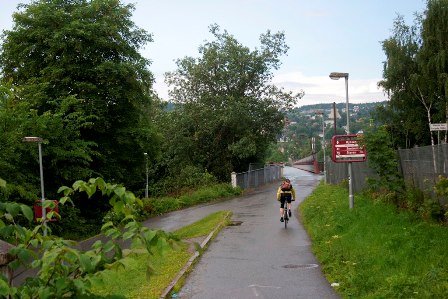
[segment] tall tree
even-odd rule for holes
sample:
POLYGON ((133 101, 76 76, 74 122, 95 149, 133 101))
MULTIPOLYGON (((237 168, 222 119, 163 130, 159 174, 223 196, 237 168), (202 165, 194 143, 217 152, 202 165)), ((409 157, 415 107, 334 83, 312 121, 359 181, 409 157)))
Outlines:
POLYGON ((21 92, 9 84, 0 85, 0 177, 10 182, 8 198, 16 200, 20 199, 33 200, 39 197, 40 184, 38 146, 22 143, 23 136, 46 136, 42 148, 44 163, 46 187, 50 197, 55 195, 51 190, 56 188, 66 181, 72 181, 80 177, 88 177, 92 174, 91 170, 87 167, 90 160, 90 156, 94 150, 92 142, 83 141, 79 137, 79 130, 85 125, 86 121, 82 115, 73 109, 77 101, 71 97, 61 101, 61 105, 57 110, 39 115, 29 102, 25 101, 17 96, 21 92))
POLYGON ((273 34, 269 31, 260 36, 261 47, 252 51, 238 42, 235 38, 226 31, 221 32, 217 24, 208 27, 215 40, 199 46, 199 58, 186 57, 177 61, 178 71, 166 74, 166 82, 173 87, 170 95, 175 102, 179 103, 182 111, 177 117, 176 136, 184 148, 182 154, 186 160, 203 167, 221 179, 228 180, 231 171, 247 170, 248 163, 262 161, 270 143, 274 140, 283 127, 284 112, 303 96, 303 92, 294 95, 272 85, 273 71, 280 67, 280 56, 287 53, 288 49, 283 32, 273 34))
MULTIPOLYGON (((422 30, 421 34, 422 42, 422 47, 419 55, 419 59, 422 70, 429 79, 428 81, 432 87, 430 96, 434 99, 435 107, 435 113, 434 117, 437 122, 448 122, 448 32, 448 1, 444 0, 432 0, 427 2, 427 9, 422 24, 422 30)), ((447 141, 446 134, 445 135, 445 142, 447 141)))
POLYGON ((407 26, 400 15, 394 22, 393 36, 383 42, 383 49, 388 59, 384 64, 383 80, 379 83, 390 95, 389 115, 396 115, 394 126, 398 128, 406 125, 403 131, 403 141, 415 140, 414 144, 425 145, 430 142, 435 145, 434 138, 429 129, 429 123, 448 122, 448 107, 447 103, 448 95, 447 89, 448 85, 448 43, 446 39, 448 32, 448 0, 428 0, 425 12, 421 14, 417 14, 413 26, 407 26))
POLYGON ((388 117, 381 120, 385 123, 389 123, 392 127, 401 128, 400 120, 404 119, 411 119, 409 130, 416 138, 416 143, 421 145, 426 144, 429 136, 428 131, 428 123, 423 119, 427 117, 428 109, 432 104, 431 102, 421 102, 421 90, 422 84, 418 84, 423 81, 417 60, 417 56, 421 46, 419 26, 418 18, 413 26, 406 25, 402 16, 398 16, 394 21, 393 36, 386 40, 382 43, 387 59, 384 63, 383 80, 378 83, 389 95, 390 99, 389 106, 384 110, 390 110, 390 114, 382 112, 377 114, 378 117, 388 117))
MULTIPOLYGON (((124 183, 132 188, 137 184, 143 185, 143 177, 128 175, 144 169, 144 151, 152 155, 156 147, 157 138, 149 118, 151 107, 153 76, 148 69, 150 62, 139 54, 139 50, 148 42, 152 42, 152 36, 135 25, 131 20, 133 5, 123 5, 119 0, 39 0, 21 6, 19 11, 13 15, 14 25, 12 30, 4 32, 0 56, 1 71, 4 82, 10 81, 16 86, 21 86, 20 98, 30 104, 30 108, 35 109, 38 116, 60 113, 66 120, 58 129, 63 131, 74 125, 68 120, 73 117, 79 120, 76 129, 67 131, 76 136, 68 136, 64 148, 67 151, 56 160, 49 163, 53 168, 51 174, 67 166, 64 157, 74 157, 68 149, 73 146, 78 139, 87 142, 89 150, 81 158, 93 175, 102 176, 108 180, 124 183)), ((53 155, 57 154, 59 148, 51 148, 56 142, 53 132, 43 130, 40 134, 48 143, 49 152, 53 155)), ((86 179, 67 174, 69 179, 86 179)), ((36 134, 32 129, 26 134, 36 134)), ((87 174, 76 173, 77 176, 83 176, 87 174)))

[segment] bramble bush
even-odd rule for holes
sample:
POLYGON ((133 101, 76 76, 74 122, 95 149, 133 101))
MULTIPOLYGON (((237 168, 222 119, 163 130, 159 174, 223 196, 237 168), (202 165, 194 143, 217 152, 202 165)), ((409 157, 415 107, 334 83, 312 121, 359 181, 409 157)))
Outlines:
MULTIPOLYGON (((0 202, 0 238, 14 246, 9 253, 14 259, 9 265, 13 270, 19 267, 35 269, 37 274, 29 277, 19 286, 10 286, 6 278, 2 274, 0 281, 0 296, 14 298, 99 298, 90 291, 93 286, 101 283, 101 277, 99 273, 105 269, 111 269, 125 267, 124 255, 122 245, 126 241, 131 241, 131 249, 144 247, 151 256, 161 254, 177 242, 175 237, 160 230, 153 230, 143 227, 136 219, 134 206, 142 206, 142 202, 122 186, 107 183, 101 178, 91 179, 87 182, 81 181, 75 182, 72 187, 62 187, 57 191, 64 194, 60 201, 61 205, 72 203, 71 197, 80 192, 85 192, 90 199, 94 194, 100 193, 103 198, 107 198, 112 210, 123 217, 119 223, 107 222, 102 226, 101 231, 105 238, 97 240, 89 250, 84 251, 77 249, 75 242, 50 235, 44 237, 45 222, 41 222, 33 227, 33 212, 27 205, 4 201, 0 202), (26 218, 31 229, 18 224, 16 219, 26 218)), ((46 219, 57 216, 55 212, 49 212, 46 219)), ((6 188, 6 182, 0 180, 0 188, 6 188)), ((53 202, 47 201, 43 208, 49 207, 53 202)), ((149 263, 147 273, 151 275, 151 267, 149 263)), ((52 227, 47 227, 50 232, 52 227)))

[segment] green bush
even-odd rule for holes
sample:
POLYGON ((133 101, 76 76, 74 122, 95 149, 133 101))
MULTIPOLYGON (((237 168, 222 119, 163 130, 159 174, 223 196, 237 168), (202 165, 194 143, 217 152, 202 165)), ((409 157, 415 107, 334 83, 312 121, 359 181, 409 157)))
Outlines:
POLYGON ((445 216, 445 212, 442 206, 438 203, 431 200, 427 200, 418 210, 418 212, 422 217, 422 218, 427 220, 444 221, 445 216))
POLYGON ((150 212, 147 215, 149 216, 158 215, 171 211, 177 210, 179 209, 179 205, 178 200, 172 197, 162 197, 158 198, 151 198, 144 200, 143 205, 144 203, 144 208, 142 209, 146 212, 150 212))
POLYGON ((407 208, 411 211, 416 212, 418 211, 420 207, 424 204, 425 200, 425 194, 419 189, 412 185, 407 184, 406 187, 405 200, 407 208))
POLYGON ((371 178, 368 182, 371 186, 371 188, 378 189, 386 189, 394 192, 398 194, 404 192, 404 182, 399 170, 399 161, 397 153, 394 146, 392 137, 388 131, 386 126, 382 126, 378 128, 369 128, 365 133, 360 143, 364 145, 368 148, 368 165, 378 174, 378 178, 371 178))
POLYGON ((84 218, 80 216, 80 212, 78 208, 70 204, 64 205, 59 205, 59 213, 61 217, 60 221, 54 222, 50 222, 49 225, 52 234, 59 236, 65 239, 75 240, 78 241, 90 236, 100 233, 100 225, 96 222, 89 221, 84 218))
POLYGON ((242 189, 238 187, 234 189, 229 183, 220 183, 222 184, 217 184, 199 188, 197 190, 189 192, 177 197, 162 197, 143 199, 142 218, 157 215, 202 203, 221 199, 239 195, 242 193, 242 189))
MULTIPOLYGON (((16 224, 15 219, 19 217, 25 217, 32 226, 33 212, 29 206, 12 202, 0 202, 0 238, 14 247, 8 252, 13 260, 8 265, 13 271, 21 267, 25 269, 31 269, 35 275, 30 276, 18 286, 10 286, 5 277, 0 274, 0 298, 100 298, 92 294, 92 288, 102 283, 100 273, 105 270, 120 268, 126 264, 125 257, 121 245, 125 241, 131 241, 130 249, 143 249, 153 260, 155 256, 160 256, 175 245, 177 238, 160 230, 151 230, 145 227, 135 219, 131 208, 134 204, 142 205, 141 201, 133 193, 128 191, 122 186, 107 183, 99 177, 86 182, 82 181, 75 182, 72 187, 63 186, 58 190, 64 195, 60 200, 60 204, 65 207, 66 202, 73 204, 73 199, 77 193, 86 193, 89 199, 99 193, 107 199, 113 210, 124 217, 126 225, 115 226, 112 222, 105 223, 101 228, 102 233, 110 239, 104 241, 98 240, 88 249, 84 251, 78 250, 76 242, 45 234, 47 231, 42 223, 38 223, 32 230, 16 224)), ((146 274, 151 275, 150 260, 146 265, 146 274)), ((43 208, 50 207, 51 202, 47 201, 43 208)), ((5 184, 0 180, 0 188, 6 188, 5 184)), ((76 215, 76 209, 68 210, 76 215)), ((52 211, 46 216, 51 219, 52 211)))
POLYGON ((211 174, 205 171, 198 167, 194 166, 185 166, 179 171, 167 177, 151 186, 150 190, 152 195, 156 197, 159 196, 171 196, 176 197, 191 190, 194 190, 202 186, 208 186, 213 185, 218 183, 217 179, 211 174))

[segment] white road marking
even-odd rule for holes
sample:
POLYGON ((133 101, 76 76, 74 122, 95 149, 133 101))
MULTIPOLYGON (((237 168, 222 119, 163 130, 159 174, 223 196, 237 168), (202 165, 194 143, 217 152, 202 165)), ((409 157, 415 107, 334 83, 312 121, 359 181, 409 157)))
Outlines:
POLYGON ((248 286, 248 287, 252 288, 253 291, 255 296, 258 297, 259 295, 256 288, 271 288, 280 289, 280 287, 274 286, 269 286, 257 285, 253 284, 248 286))

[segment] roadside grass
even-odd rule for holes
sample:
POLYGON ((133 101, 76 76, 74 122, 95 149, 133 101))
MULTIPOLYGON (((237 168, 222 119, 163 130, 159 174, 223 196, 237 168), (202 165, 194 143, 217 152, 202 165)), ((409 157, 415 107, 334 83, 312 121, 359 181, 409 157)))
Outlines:
POLYGON ((219 230, 228 223, 231 211, 219 211, 209 215, 202 219, 189 225, 172 232, 174 236, 181 239, 179 248, 175 249, 169 249, 163 256, 151 256, 143 250, 135 250, 131 251, 125 261, 126 266, 117 270, 105 270, 101 274, 104 284, 94 287, 93 292, 99 296, 106 296, 117 295, 123 298, 160 298, 161 293, 165 290, 194 253, 191 249, 191 245, 186 240, 201 237, 205 237, 212 232, 217 226, 219 230), (153 273, 148 276, 147 271, 150 262, 153 273))
POLYGON ((373 200, 367 195, 356 195, 354 208, 350 210, 348 206, 348 189, 338 186, 321 183, 307 199, 299 207, 302 220, 312 240, 313 252, 321 263, 322 269, 329 282, 339 284, 335 289, 344 298, 446 298, 448 293, 448 228, 438 224, 425 222, 411 212, 399 211, 394 207, 373 200))
POLYGON ((195 238, 203 236, 207 236, 217 226, 224 221, 223 225, 227 225, 229 221, 229 217, 226 217, 227 214, 231 212, 227 211, 219 211, 214 213, 213 213, 198 221, 174 231, 173 234, 177 237, 181 239, 188 239, 195 238))

